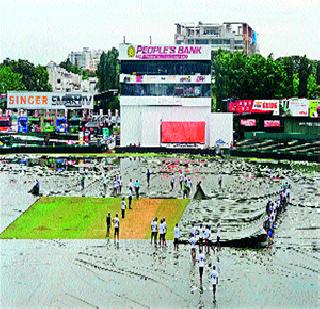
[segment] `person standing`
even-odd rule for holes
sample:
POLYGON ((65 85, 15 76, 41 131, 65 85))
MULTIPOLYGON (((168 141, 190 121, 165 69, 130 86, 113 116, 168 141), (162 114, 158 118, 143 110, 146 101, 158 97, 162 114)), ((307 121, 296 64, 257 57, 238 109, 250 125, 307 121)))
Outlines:
POLYGON ((113 195, 116 196, 117 196, 118 192, 118 183, 117 178, 118 177, 114 176, 113 185, 113 195))
POLYGON ((166 220, 167 219, 163 218, 163 223, 164 231, 163 238, 164 246, 167 246, 166 239, 167 225, 166 220))
POLYGON ((159 228, 160 235, 159 239, 160 237, 160 246, 161 248, 164 244, 163 238, 164 232, 163 218, 162 220, 161 218, 159 228))
POLYGON ((132 179, 130 179, 128 187, 130 191, 131 189, 132 193, 134 188, 132 179))
POLYGON ((125 217, 125 210, 126 208, 125 197, 122 197, 121 206, 122 219, 126 218, 125 217))
POLYGON ((133 191, 129 190, 128 201, 129 199, 129 209, 132 209, 132 192, 133 191))
POLYGON ((178 252, 179 246, 179 233, 180 235, 179 230, 178 223, 177 223, 174 229, 174 250, 177 250, 178 252))
POLYGON ((210 250, 210 238, 211 234, 210 232, 209 225, 206 225, 206 228, 204 233, 205 245, 205 252, 208 252, 209 254, 210 250))
POLYGON ((192 182, 190 176, 188 176, 187 179, 187 185, 188 196, 189 198, 190 194, 192 186, 192 182))
POLYGON ((116 213, 116 216, 113 221, 114 225, 114 240, 115 244, 117 239, 119 243, 119 237, 120 221, 118 215, 118 213, 116 213))
POLYGON ((218 176, 218 181, 219 189, 221 189, 222 185, 222 176, 220 172, 218 176))
POLYGON ((155 248, 157 245, 157 217, 155 217, 151 224, 152 234, 151 241, 151 245, 152 243, 152 237, 153 237, 155 248))
POLYGON ((139 199, 139 190, 140 188, 139 181, 136 179, 134 183, 134 186, 136 195, 136 199, 139 199))
POLYGON ((82 175, 81 180, 81 186, 82 192, 84 190, 85 184, 85 177, 86 176, 82 175))
POLYGON ((186 198, 188 198, 188 193, 187 178, 183 183, 183 199, 186 198))
POLYGON ((121 175, 119 175, 117 180, 118 182, 118 190, 121 195, 122 189, 122 180, 121 175))
POLYGON ((203 225, 201 222, 199 229, 199 250, 202 246, 203 248, 203 242, 204 234, 203 225))
POLYGON ((108 214, 106 217, 106 237, 108 238, 110 234, 111 221, 111 217, 109 211, 108 214))
POLYGON ((154 224, 155 218, 153 218, 150 225, 151 230, 151 234, 150 243, 152 246, 152 242, 154 238, 154 224))
POLYGON ((196 230, 193 222, 192 224, 192 228, 191 226, 190 234, 195 237, 196 235, 196 230))
POLYGON ((217 236, 216 245, 217 251, 220 251, 221 249, 220 243, 221 235, 221 226, 219 222, 217 225, 217 236))
POLYGON ((173 191, 174 185, 174 174, 172 173, 170 182, 171 190, 172 191, 173 191))
POLYGON ((189 241, 191 245, 191 254, 193 263, 195 264, 196 258, 196 239, 195 234, 194 236, 191 232, 190 235, 191 236, 189 241))
POLYGON ((215 302, 216 296, 216 287, 218 284, 218 273, 215 266, 213 264, 213 268, 210 275, 212 287, 213 287, 213 299, 215 302))
POLYGON ((200 280, 200 284, 202 288, 202 282, 203 272, 205 264, 205 256, 201 249, 199 251, 198 262, 199 270, 200 280))
POLYGON ((179 177, 180 190, 182 191, 183 184, 184 178, 184 176, 182 172, 180 172, 179 177))
POLYGON ((146 173, 147 179, 147 184, 149 188, 150 186, 150 182, 151 172, 148 168, 146 173))
POLYGON ((108 182, 107 176, 108 175, 104 174, 103 179, 104 194, 105 195, 106 195, 108 182))

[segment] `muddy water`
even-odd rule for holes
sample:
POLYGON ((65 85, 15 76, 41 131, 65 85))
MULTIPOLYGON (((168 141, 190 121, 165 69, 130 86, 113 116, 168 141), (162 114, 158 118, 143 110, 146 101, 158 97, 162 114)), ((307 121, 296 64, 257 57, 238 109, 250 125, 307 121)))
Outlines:
MULTIPOLYGON (((292 184, 292 203, 281 216, 277 224, 275 243, 271 248, 253 249, 241 249, 225 248, 217 255, 207 256, 204 289, 200 294, 197 268, 192 264, 188 247, 181 246, 178 254, 172 251, 172 244, 166 249, 155 250, 147 241, 122 241, 118 250, 114 245, 103 240, 79 241, 56 241, 0 240, 1 252, 1 303, 6 307, 31 307, 40 306, 89 308, 93 306, 108 307, 128 306, 133 307, 213 307, 208 277, 209 265, 212 261, 217 265, 220 275, 216 307, 308 307, 318 307, 320 230, 319 221, 320 174, 315 172, 306 174, 291 168, 285 169, 272 165, 273 173, 282 177, 281 183, 287 181, 292 184)), ((110 177, 109 196, 112 185, 111 177, 121 173, 124 185, 128 184, 130 178, 139 178, 143 194, 148 196, 181 197, 176 178, 175 187, 171 193, 169 184, 171 172, 183 171, 191 175, 194 185, 199 181, 210 199, 202 201, 191 201, 180 223, 182 236, 187 237, 191 222, 215 224, 219 220, 222 224, 222 237, 233 238, 256 232, 260 221, 259 215, 264 209, 266 201, 275 197, 280 184, 268 178, 269 166, 250 164, 240 161, 183 160, 179 163, 176 158, 168 159, 92 159, 68 160, 31 157, 6 157, 0 164, 1 230, 22 213, 36 199, 27 193, 36 179, 40 179, 43 195, 104 196, 101 174, 106 173, 110 177), (147 189, 145 172, 148 167, 152 170, 151 187, 147 189), (216 177, 220 171, 223 175, 223 188, 219 190, 216 177), (85 191, 80 188, 80 176, 86 173, 85 191)))

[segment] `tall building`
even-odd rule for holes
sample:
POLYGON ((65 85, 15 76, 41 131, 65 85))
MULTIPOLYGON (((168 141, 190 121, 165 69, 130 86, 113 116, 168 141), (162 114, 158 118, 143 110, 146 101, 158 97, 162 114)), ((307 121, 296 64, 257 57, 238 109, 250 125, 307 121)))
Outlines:
POLYGON ((52 90, 56 92, 71 92, 75 91, 90 92, 96 92, 97 85, 98 79, 97 77, 90 77, 84 81, 81 75, 75 74, 67 71, 63 68, 60 68, 55 62, 51 61, 47 64, 46 68, 48 72, 49 76, 49 82, 52 87, 52 90))
POLYGON ((101 50, 90 50, 89 47, 83 47, 83 51, 75 51, 77 52, 72 51, 68 56, 68 57, 73 65, 77 66, 79 69, 83 69, 91 71, 95 71, 97 70, 100 59, 100 57, 103 51, 101 50))
POLYGON ((242 51, 249 55, 258 52, 257 41, 257 34, 247 23, 241 22, 226 22, 222 24, 206 23, 199 22, 198 24, 192 23, 176 23, 176 32, 174 35, 174 44, 205 44, 211 46, 211 51, 216 51, 220 49, 230 51, 242 51))
MULTIPOLYGON (((209 45, 146 45, 120 44, 119 52, 120 66, 120 103, 121 125, 120 136, 121 146, 136 145, 143 147, 189 147, 204 148, 210 146, 211 141, 221 138, 230 143, 232 139, 232 113, 225 117, 226 125, 220 122, 221 134, 218 138, 213 134, 219 132, 211 126, 215 121, 211 113, 211 50, 209 45)), ((221 113, 218 117, 224 117, 221 113)))

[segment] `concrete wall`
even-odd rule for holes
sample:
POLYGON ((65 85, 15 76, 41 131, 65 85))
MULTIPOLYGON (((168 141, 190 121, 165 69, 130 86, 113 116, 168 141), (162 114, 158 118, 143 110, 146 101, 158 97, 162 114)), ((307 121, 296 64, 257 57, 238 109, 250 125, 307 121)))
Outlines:
POLYGON ((231 113, 211 113, 208 118, 209 120, 209 140, 210 140, 209 144, 212 149, 215 145, 217 140, 221 139, 225 141, 229 146, 233 141, 233 114, 231 113))
POLYGON ((130 144, 139 144, 143 147, 160 147, 160 127, 161 121, 206 121, 206 144, 209 145, 209 128, 207 124, 207 120, 210 114, 210 106, 198 106, 194 107, 188 106, 142 106, 144 105, 136 106, 133 105, 129 106, 122 105, 122 100, 120 109, 121 115, 121 131, 120 135, 121 145, 123 147, 130 144))

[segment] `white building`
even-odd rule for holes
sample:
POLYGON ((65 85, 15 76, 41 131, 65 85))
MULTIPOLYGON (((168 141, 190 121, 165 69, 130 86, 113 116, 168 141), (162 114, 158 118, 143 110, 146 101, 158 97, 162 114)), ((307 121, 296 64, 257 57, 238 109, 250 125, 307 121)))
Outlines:
POLYGON ((231 22, 219 24, 215 23, 205 23, 199 22, 198 24, 194 23, 176 23, 176 32, 174 36, 174 44, 203 44, 210 45, 212 51, 216 51, 220 49, 230 51, 242 51, 247 54, 252 54, 258 52, 257 35, 255 31, 245 22, 231 22))
POLYGON ((91 71, 95 71, 97 70, 100 59, 100 57, 103 52, 102 50, 90 50, 89 47, 83 47, 83 51, 72 51, 68 56, 68 57, 73 65, 77 66, 79 69, 83 69, 91 71))
POLYGON ((202 148, 213 147, 219 139, 230 145, 232 141, 232 113, 222 114, 211 113, 211 51, 210 46, 204 45, 143 45, 121 44, 119 49, 120 69, 120 110, 121 120, 120 141, 122 147, 135 144, 144 147, 195 147, 202 148), (223 126, 223 130, 217 130, 218 126, 223 126))
POLYGON ((53 91, 62 92, 71 92, 75 91, 90 92, 94 92, 96 91, 98 79, 95 77, 90 77, 86 80, 83 80, 82 76, 80 75, 69 72, 64 69, 59 67, 55 62, 51 61, 46 66, 49 76, 49 82, 51 85, 53 91))

